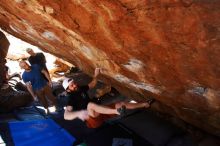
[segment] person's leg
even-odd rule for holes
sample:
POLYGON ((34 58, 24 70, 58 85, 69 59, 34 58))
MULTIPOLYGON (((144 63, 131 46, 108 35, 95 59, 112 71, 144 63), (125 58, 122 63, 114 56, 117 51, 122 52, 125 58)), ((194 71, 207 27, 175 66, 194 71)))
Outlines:
POLYGON ((100 114, 118 114, 119 116, 119 111, 118 113, 117 109, 113 109, 106 106, 98 105, 94 103, 90 102, 87 106, 87 108, 89 116, 94 117, 96 117, 100 114))
POLYGON ((124 102, 120 102, 115 104, 115 108, 117 109, 123 106, 123 104, 126 108, 127 109, 133 109, 142 108, 146 108, 150 107, 150 104, 148 102, 138 103, 134 103, 124 102))
POLYGON ((58 105, 57 104, 57 101, 55 96, 53 94, 51 89, 47 84, 44 88, 44 92, 46 97, 51 101, 54 106, 58 105))
POLYGON ((48 105, 49 106, 44 94, 44 90, 42 89, 37 91, 36 90, 36 94, 41 104, 42 104, 45 109, 48 109, 48 105))

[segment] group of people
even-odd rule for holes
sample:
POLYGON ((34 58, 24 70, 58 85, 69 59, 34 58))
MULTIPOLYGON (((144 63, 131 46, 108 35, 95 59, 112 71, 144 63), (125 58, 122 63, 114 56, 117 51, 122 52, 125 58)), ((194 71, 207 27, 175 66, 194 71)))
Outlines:
POLYGON ((51 101, 53 105, 56 105, 56 98, 52 93, 52 82, 48 71, 46 65, 46 61, 45 57, 43 53, 36 53, 30 48, 29 48, 26 50, 29 55, 31 56, 28 59, 30 65, 25 61, 21 61, 20 60, 19 65, 24 71, 22 75, 22 78, 28 90, 35 101, 38 100, 43 105, 46 110, 46 113, 50 112, 49 111, 49 100, 51 101))
MULTIPOLYGON (((92 121, 90 120, 96 121, 100 123, 99 119, 104 115, 121 115, 125 113, 126 109, 147 108, 150 106, 150 102, 139 103, 135 103, 121 102, 116 103, 114 107, 104 106, 94 102, 89 98, 87 91, 92 88, 96 87, 98 75, 102 72, 100 68, 96 68, 94 74, 92 81, 87 85, 83 86, 79 86, 76 81, 70 78, 65 78, 62 84, 68 96, 68 100, 64 114, 64 119, 68 120, 72 120, 77 118, 83 121, 92 121)), ((32 49, 28 48, 26 51, 30 54, 29 61, 30 65, 24 61, 20 61, 19 64, 24 71, 22 75, 22 78, 34 100, 38 100, 43 105, 47 112, 49 112, 49 108, 48 98, 52 103, 54 105, 58 104, 56 98, 52 93, 52 82, 48 71, 46 65, 46 61, 45 56, 41 53, 35 53, 32 49)), ((89 127, 94 128, 101 125, 99 123, 89 127)))

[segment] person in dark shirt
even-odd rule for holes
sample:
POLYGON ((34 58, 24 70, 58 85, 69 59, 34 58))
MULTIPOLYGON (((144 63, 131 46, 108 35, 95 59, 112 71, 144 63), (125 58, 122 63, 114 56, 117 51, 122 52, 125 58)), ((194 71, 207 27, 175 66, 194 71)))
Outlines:
POLYGON ((28 60, 31 65, 38 64, 40 67, 48 72, 48 70, 46 66, 46 61, 45 57, 43 53, 35 53, 31 48, 27 48, 26 51, 30 56, 28 59, 28 60))
POLYGON ((52 83, 49 74, 43 69, 36 64, 35 64, 31 66, 24 61, 20 61, 19 64, 19 65, 24 71, 22 75, 22 78, 26 85, 28 90, 32 96, 35 101, 38 97, 39 100, 46 110, 47 114, 49 111, 48 107, 49 105, 47 98, 51 100, 49 101, 52 101, 53 105, 56 105, 56 99, 52 93, 52 88, 51 90, 52 83), (47 77, 47 80, 45 80, 42 74, 44 74, 45 77, 47 77), (46 81, 48 80, 49 82, 46 81))
POLYGON ((96 117, 100 115, 98 114, 115 114, 120 115, 120 113, 118 109, 115 109, 99 105, 93 102, 91 102, 91 100, 88 95, 87 92, 89 89, 94 88, 97 82, 97 77, 100 72, 100 69, 96 67, 94 77, 93 79, 88 85, 79 87, 76 82, 75 83, 73 79, 66 78, 63 82, 63 86, 65 90, 66 90, 69 97, 68 98, 68 102, 65 111, 64 115, 64 119, 68 120, 72 120, 76 118, 78 118, 84 121, 88 119, 91 117, 95 118, 96 117))
POLYGON ((115 104, 115 108, 111 108, 106 106, 100 105, 97 104, 92 101, 91 100, 88 95, 87 92, 89 89, 94 88, 97 82, 97 77, 100 73, 100 69, 96 67, 95 72, 93 79, 88 85, 80 87, 73 79, 67 78, 63 81, 63 86, 67 93, 69 97, 68 96, 68 101, 64 114, 64 119, 68 120, 72 120, 76 118, 78 118, 82 120, 83 121, 87 121, 87 126, 89 125, 90 128, 95 128, 101 125, 104 121, 102 116, 107 114, 108 115, 117 115, 124 114, 126 109, 126 108, 131 109, 141 108, 146 107, 146 108, 150 106, 151 105, 147 102, 141 103, 135 103, 119 102, 115 104), (88 121, 92 122, 94 125, 89 124, 88 121))
MULTIPOLYGON (((39 67, 43 69, 49 74, 49 72, 46 66, 46 59, 43 53, 35 53, 31 48, 27 48, 26 51, 30 56, 28 59, 28 60, 31 66, 32 65, 37 64, 39 67)), ((49 82, 47 79, 47 77, 43 75, 44 79, 45 79, 49 82)))

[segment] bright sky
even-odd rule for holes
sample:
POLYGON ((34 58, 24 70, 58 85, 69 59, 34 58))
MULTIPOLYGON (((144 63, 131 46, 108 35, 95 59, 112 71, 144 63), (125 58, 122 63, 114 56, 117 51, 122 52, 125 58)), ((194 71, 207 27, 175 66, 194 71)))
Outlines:
MULTIPOLYGON (((10 43, 10 44, 7 57, 9 60, 11 57, 12 56, 17 56, 24 57, 24 56, 28 57, 29 55, 30 54, 26 53, 26 48, 31 48, 35 51, 33 52, 43 52, 46 58, 47 62, 47 64, 46 64, 49 70, 52 68, 54 68, 54 64, 53 64, 56 58, 56 57, 48 53, 46 53, 41 50, 37 47, 23 41, 9 34, 4 32, 4 31, 0 29, 0 31, 3 31, 8 39, 10 43)), ((17 72, 21 72, 21 70, 18 64, 18 61, 16 61, 8 60, 7 65, 9 68, 9 74, 11 74, 17 72)))

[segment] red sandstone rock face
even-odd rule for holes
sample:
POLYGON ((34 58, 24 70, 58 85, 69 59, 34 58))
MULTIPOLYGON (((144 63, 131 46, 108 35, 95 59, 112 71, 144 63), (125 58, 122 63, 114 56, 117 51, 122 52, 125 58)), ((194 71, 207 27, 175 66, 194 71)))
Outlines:
POLYGON ((4 34, 4 33, 0 31, 0 89, 1 87, 5 81, 6 80, 6 76, 5 63, 6 63, 5 58, 7 54, 8 49, 10 44, 8 40, 4 34))
POLYGON ((78 66, 86 72, 92 74, 94 67, 101 67, 105 69, 103 73, 102 79, 106 80, 126 95, 138 100, 142 100, 149 95, 153 95, 162 104, 156 108, 161 111, 169 112, 190 123, 216 135, 220 136, 220 25, 220 0, 214 0, 120 0, 116 1, 106 0, 46 0, 1 0, 0 7, 0 27, 6 31, 43 49, 78 66))

